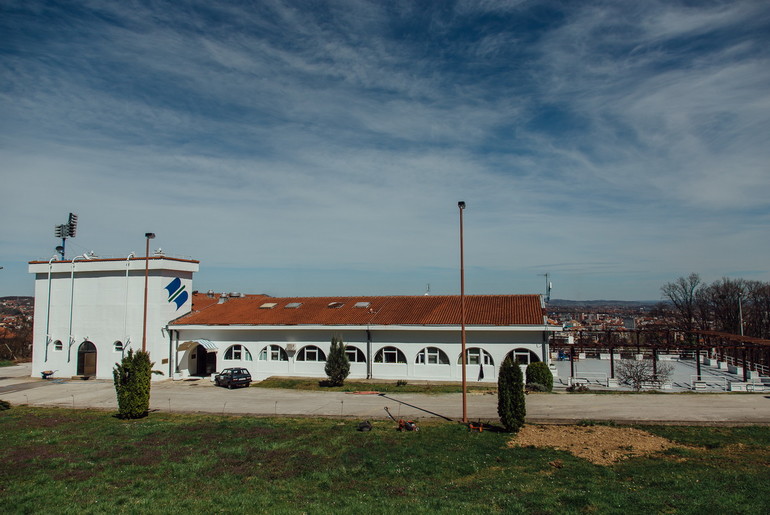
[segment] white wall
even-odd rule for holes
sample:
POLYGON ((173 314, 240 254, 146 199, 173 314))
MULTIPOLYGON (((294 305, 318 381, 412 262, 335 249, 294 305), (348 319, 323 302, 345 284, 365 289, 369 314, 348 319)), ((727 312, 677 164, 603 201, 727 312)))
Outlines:
MULTIPOLYGON (((122 357, 122 353, 114 350, 114 342, 123 342, 125 349, 141 350, 144 295, 144 276, 145 260, 137 260, 81 260, 49 263, 31 263, 29 269, 35 276, 35 310, 32 375, 38 375, 45 370, 55 370, 54 377, 69 377, 77 375, 78 349, 85 340, 92 342, 97 349, 96 378, 111 379, 114 366, 122 357), (64 345, 61 351, 53 350, 56 339, 64 345), (46 346, 46 329, 51 343, 46 346)), ((190 311, 192 290, 192 273, 198 269, 197 262, 168 259, 151 259, 148 283, 147 346, 156 369, 168 373, 168 365, 162 362, 168 358, 169 340, 163 329, 169 321, 190 311), (174 278, 179 278, 180 287, 188 294, 188 300, 177 309, 176 303, 169 301, 169 293, 165 288, 174 278)))
MULTIPOLYGON (((246 367, 256 381, 272 376, 325 377, 324 362, 303 362, 295 359, 303 346, 312 345, 320 348, 328 355, 331 339, 335 335, 340 336, 346 345, 359 348, 367 356, 367 330, 304 329, 295 326, 278 329, 262 329, 258 327, 192 327, 176 326, 174 330, 179 332, 179 342, 198 339, 208 339, 218 346, 217 371, 230 367, 246 367), (264 346, 276 345, 286 350, 288 344, 294 344, 296 351, 287 353, 288 361, 259 360, 259 355, 264 346), (224 360, 228 347, 236 344, 242 345, 251 353, 252 360, 224 360)), ((461 381, 462 367, 458 362, 461 352, 459 329, 437 327, 429 329, 371 329, 371 360, 375 358, 378 351, 386 347, 394 347, 402 351, 407 363, 371 363, 373 379, 404 379, 446 381, 461 381), (416 364, 417 354, 426 347, 436 347, 446 354, 450 364, 416 364)), ((497 370, 507 354, 516 349, 527 349, 543 360, 543 331, 534 330, 521 332, 513 328, 509 331, 467 330, 466 348, 480 348, 491 355, 494 366, 484 365, 482 382, 497 382, 497 370)), ((190 358, 194 351, 180 351, 177 358, 180 378, 188 376, 195 370, 190 358)), ((367 363, 351 363, 350 378, 367 378, 367 363)), ((479 381, 481 365, 466 366, 468 381, 479 381)))

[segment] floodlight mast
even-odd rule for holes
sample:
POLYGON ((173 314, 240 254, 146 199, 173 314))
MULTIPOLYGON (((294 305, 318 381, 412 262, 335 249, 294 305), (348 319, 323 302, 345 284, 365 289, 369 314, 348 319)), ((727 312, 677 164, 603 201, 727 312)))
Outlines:
POLYGON ((69 237, 75 237, 78 217, 75 213, 69 213, 68 224, 63 224, 55 225, 55 237, 61 238, 62 244, 56 247, 57 252, 60 252, 61 260, 65 260, 65 255, 66 239, 69 237))

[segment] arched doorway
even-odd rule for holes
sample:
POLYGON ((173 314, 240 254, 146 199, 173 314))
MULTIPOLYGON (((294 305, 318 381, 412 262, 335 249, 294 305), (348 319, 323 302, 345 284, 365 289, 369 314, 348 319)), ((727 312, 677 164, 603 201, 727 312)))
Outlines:
POLYGON ((77 375, 82 376, 96 376, 97 350, 94 344, 89 341, 83 341, 78 348, 77 367, 77 375))
POLYGON ((196 369, 194 375, 202 377, 210 376, 216 372, 216 352, 208 352, 204 346, 199 344, 196 349, 194 354, 195 354, 196 369))

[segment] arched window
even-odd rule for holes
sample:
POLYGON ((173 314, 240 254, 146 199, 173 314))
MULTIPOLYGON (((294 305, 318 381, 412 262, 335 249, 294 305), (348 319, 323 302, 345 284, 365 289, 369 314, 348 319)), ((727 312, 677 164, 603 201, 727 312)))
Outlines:
POLYGON ((307 361, 322 362, 326 361, 326 357, 323 351, 316 346, 310 345, 302 348, 297 354, 296 361, 307 361))
POLYGON ((362 350, 356 347, 350 346, 346 346, 345 352, 349 362, 354 363, 366 363, 366 358, 362 350))
POLYGON ((237 344, 229 347, 226 351, 224 357, 225 360, 241 360, 252 361, 252 357, 249 351, 242 345, 237 344))
MULTIPOLYGON (((482 355, 483 357, 483 365, 494 365, 494 362, 490 354, 482 349, 474 347, 466 349, 466 365, 477 365, 482 364, 482 355)), ((457 363, 461 365, 461 355, 458 359, 457 363)))
POLYGON ((63 349, 63 344, 61 340, 56 340, 53 345, 55 351, 62 351, 63 349))
POLYGON ((417 355, 415 363, 420 364, 434 364, 447 365, 449 364, 449 360, 446 354, 442 350, 435 347, 428 347, 421 350, 417 355))
POLYGON ((389 346, 381 349, 376 353, 374 361, 376 363, 399 363, 403 364, 407 363, 405 356, 402 351, 395 347, 389 346))
POLYGON ((113 348, 115 352, 123 352, 124 348, 124 346, 123 342, 119 341, 115 341, 113 345, 113 348))
POLYGON ((259 358, 260 361, 288 361, 288 357, 286 351, 278 345, 273 344, 265 347, 260 351, 259 358))
POLYGON ((514 362, 520 365, 527 365, 531 363, 538 362, 540 361, 540 358, 533 352, 527 349, 517 348, 510 352, 506 357, 511 357, 514 362))

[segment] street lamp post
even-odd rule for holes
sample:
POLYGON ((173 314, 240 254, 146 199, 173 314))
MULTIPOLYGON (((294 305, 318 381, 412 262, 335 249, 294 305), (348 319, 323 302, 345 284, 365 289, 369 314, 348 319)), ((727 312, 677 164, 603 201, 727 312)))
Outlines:
POLYGON ((458 205, 460 217, 460 281, 461 291, 460 295, 461 305, 461 356, 462 378, 462 417, 463 423, 468 423, 467 410, 467 390, 466 364, 467 359, 466 354, 465 306, 464 269, 464 253, 463 230, 463 212, 466 206, 465 201, 459 201, 458 205))
POLYGON ((149 261, 149 248, 150 240, 155 238, 155 233, 145 233, 146 243, 145 275, 144 288, 143 318, 143 320, 142 352, 146 352, 146 339, 147 317, 148 293, 148 283, 149 261))

